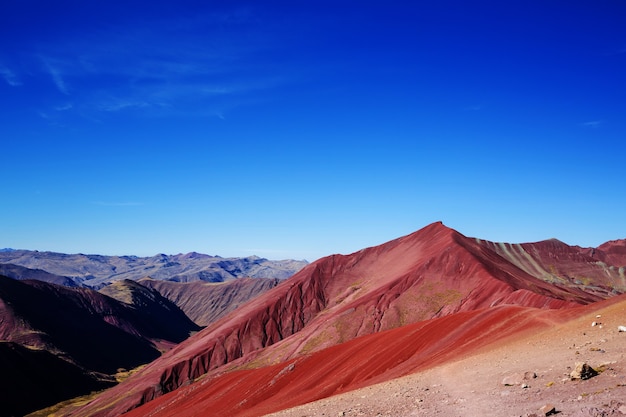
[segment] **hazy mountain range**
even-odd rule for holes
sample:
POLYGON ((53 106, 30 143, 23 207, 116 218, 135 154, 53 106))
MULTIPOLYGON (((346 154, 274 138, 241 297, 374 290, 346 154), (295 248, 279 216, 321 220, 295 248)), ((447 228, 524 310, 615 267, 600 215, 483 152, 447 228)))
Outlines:
POLYGON ((46 272, 55 276, 46 277, 41 274, 34 278, 65 285, 72 284, 61 281, 69 279, 79 286, 85 286, 97 289, 112 282, 126 279, 135 280, 148 277, 157 280, 180 282, 204 281, 209 282, 221 282, 241 277, 283 279, 289 277, 306 265, 307 261, 287 260, 274 261, 254 256, 242 258, 226 258, 201 254, 196 252, 174 255, 159 254, 152 257, 90 255, 80 254, 68 254, 22 250, 5 250, 0 252, 0 270, 4 274, 18 279, 25 274, 11 270, 1 264, 9 264, 46 272))

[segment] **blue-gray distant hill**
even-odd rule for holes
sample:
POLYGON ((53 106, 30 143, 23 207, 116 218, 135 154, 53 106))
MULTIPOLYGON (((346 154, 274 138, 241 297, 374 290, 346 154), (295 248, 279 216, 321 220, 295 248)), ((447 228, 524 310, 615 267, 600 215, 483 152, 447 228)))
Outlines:
MULTIPOLYGON (((136 281, 143 278, 176 282, 192 282, 196 281, 213 282, 223 282, 234 279, 247 277, 254 278, 268 278, 287 279, 309 263, 303 260, 270 260, 254 256, 239 258, 226 258, 193 252, 186 254, 170 255, 160 254, 150 257, 89 255, 83 254, 69 254, 23 250, 0 251, 0 264, 9 264, 46 272, 55 276, 68 278, 77 285, 100 288, 112 282, 128 279, 136 281)), ((68 281, 65 285, 71 285, 68 281)))
POLYGON ((2 263, 0 266, 0 275, 2 275, 17 280, 36 280, 71 287, 77 286, 76 282, 70 278, 63 276, 56 275, 40 269, 33 269, 18 265, 7 263, 6 264, 2 263))

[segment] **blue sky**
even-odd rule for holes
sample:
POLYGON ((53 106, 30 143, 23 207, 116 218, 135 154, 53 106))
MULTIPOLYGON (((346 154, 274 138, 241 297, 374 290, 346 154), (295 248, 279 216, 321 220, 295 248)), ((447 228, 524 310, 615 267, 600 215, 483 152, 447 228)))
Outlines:
POLYGON ((464 234, 496 241, 525 242, 556 237, 570 244, 596 246, 608 240, 626 238, 626 5, 623 1, 527 2, 372 2, 236 1, 108 2, 11 0, 2 2, 0 17, 0 139, 2 144, 0 226, 0 247, 118 255, 198 252, 228 256, 258 255, 272 259, 292 258, 313 260, 333 253, 348 253, 399 237, 438 220, 464 234))

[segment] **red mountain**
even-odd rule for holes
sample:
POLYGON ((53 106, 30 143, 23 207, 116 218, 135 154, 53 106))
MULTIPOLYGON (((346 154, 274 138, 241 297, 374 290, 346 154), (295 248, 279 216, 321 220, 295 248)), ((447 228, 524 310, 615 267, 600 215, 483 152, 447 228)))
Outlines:
MULTIPOLYGON (((229 415, 256 415, 252 386, 242 382, 242 371, 261 384, 258 390, 270 396, 283 391, 268 388, 267 373, 250 370, 257 367, 281 376, 305 361, 312 370, 334 357, 342 357, 348 367, 356 366, 348 347, 373 344, 371 349, 385 351, 386 343, 406 353, 399 358, 393 355, 393 361, 414 361, 402 369, 407 372, 427 360, 444 359, 456 349, 469 349, 511 332, 543 326, 548 321, 538 309, 557 309, 593 303, 623 290, 623 269, 598 260, 588 251, 553 241, 519 245, 498 244, 466 237, 437 222, 413 234, 345 256, 335 255, 318 260, 275 288, 254 299, 184 342, 123 383, 105 392, 91 403, 71 414, 77 416, 116 416, 202 377, 203 382, 190 385, 182 391, 192 399, 213 397, 205 415, 220 415, 220 399, 228 397, 229 415), (489 329, 500 322, 507 331, 496 333, 489 329), (404 348, 392 341, 398 339, 410 344, 404 348), (460 330, 455 330, 460 322, 468 323, 460 330)), ((358 386, 398 374, 385 374, 390 364, 384 361, 382 365, 351 375, 340 384, 347 387, 358 386)), ((314 380, 302 376, 301 390, 329 395, 342 389, 335 385, 326 391, 314 380)), ((292 398, 291 403, 313 400, 305 394, 292 398)), ((177 395, 173 393, 154 403, 162 405, 177 395)))

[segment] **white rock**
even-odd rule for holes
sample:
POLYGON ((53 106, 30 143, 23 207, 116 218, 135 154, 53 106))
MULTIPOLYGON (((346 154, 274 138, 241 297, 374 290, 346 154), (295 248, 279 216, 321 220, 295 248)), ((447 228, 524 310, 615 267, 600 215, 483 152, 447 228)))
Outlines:
POLYGON ((626 332, 626 326, 620 326, 622 325, 618 326, 618 332, 626 332))

